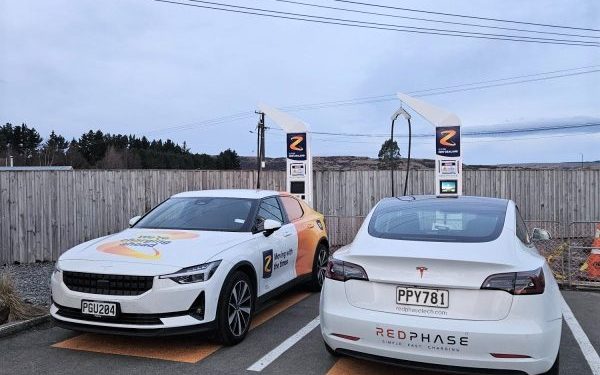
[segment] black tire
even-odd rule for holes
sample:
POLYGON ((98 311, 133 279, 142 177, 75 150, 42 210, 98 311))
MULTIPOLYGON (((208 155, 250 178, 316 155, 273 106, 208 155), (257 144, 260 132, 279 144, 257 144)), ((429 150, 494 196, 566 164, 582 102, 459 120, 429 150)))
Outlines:
POLYGON ((308 284, 308 289, 313 292, 319 292, 322 287, 325 274, 325 270, 324 268, 327 264, 329 256, 329 250, 328 246, 323 243, 319 243, 315 252, 315 257, 313 261, 313 268, 310 280, 308 284))
POLYGON ((340 357, 340 354, 338 353, 332 348, 324 341, 325 342, 323 342, 326 349, 329 354, 335 357, 340 357))
POLYGON ((548 371, 542 374, 543 375, 559 375, 560 371, 559 364, 560 352, 559 352, 553 365, 548 371))
POLYGON ((227 346, 236 345, 244 339, 248 332, 254 311, 255 295, 255 290, 249 277, 245 272, 237 271, 228 277, 224 284, 220 294, 217 312, 217 318, 218 326, 216 334, 218 341, 227 346))

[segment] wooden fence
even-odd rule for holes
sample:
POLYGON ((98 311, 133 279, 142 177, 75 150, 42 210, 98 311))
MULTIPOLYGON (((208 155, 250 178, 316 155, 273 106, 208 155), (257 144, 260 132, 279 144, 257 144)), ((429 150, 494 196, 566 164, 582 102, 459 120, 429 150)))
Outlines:
MULTIPOLYGON (((73 171, 0 171, 0 263, 27 262, 54 260, 64 251, 81 242, 125 229, 130 217, 143 213, 173 194, 181 191, 223 188, 253 188, 256 182, 256 172, 250 171, 117 170, 77 170, 73 171)), ((578 220, 600 220, 600 170, 495 170, 464 171, 464 193, 470 195, 510 198, 516 201, 526 219, 567 223, 578 220)), ((324 171, 315 173, 314 184, 315 207, 326 215, 331 239, 334 244, 343 244, 350 241, 364 217, 378 200, 390 194, 390 177, 388 171, 324 171)), ((409 180, 409 193, 414 194, 433 194, 433 170, 413 170, 409 180)), ((264 172, 262 184, 266 189, 285 190, 285 172, 264 172)), ((395 177, 397 191, 401 191, 405 173, 398 171, 395 177)))

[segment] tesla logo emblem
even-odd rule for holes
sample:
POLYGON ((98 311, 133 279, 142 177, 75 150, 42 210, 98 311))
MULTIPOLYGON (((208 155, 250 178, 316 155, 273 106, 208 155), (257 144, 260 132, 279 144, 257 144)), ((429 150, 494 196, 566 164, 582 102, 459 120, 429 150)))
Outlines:
POLYGON ((428 268, 427 267, 419 266, 415 268, 417 269, 415 270, 418 270, 421 278, 423 278, 424 271, 428 270, 428 268))
POLYGON ((302 151, 305 149, 299 145, 304 141, 304 137, 300 136, 294 136, 292 137, 291 138, 291 142, 289 147, 291 150, 298 151, 302 151))
POLYGON ((446 130, 441 132, 442 137, 439 141, 440 144, 444 146, 448 146, 453 147, 451 146, 456 146, 456 143, 452 141, 452 138, 458 133, 454 130, 446 130))

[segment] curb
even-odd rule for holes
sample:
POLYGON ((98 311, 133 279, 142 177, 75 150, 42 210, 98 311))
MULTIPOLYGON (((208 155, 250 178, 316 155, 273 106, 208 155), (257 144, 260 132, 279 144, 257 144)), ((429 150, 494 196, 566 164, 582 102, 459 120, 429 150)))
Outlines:
POLYGON ((50 313, 42 316, 27 320, 14 322, 1 326, 0 327, 0 338, 14 334, 28 329, 36 326, 50 321, 50 313))

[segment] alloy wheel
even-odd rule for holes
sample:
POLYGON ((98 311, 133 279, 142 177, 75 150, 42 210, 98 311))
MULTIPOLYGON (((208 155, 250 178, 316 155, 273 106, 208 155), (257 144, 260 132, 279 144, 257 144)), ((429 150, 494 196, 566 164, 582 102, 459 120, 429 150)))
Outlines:
POLYGON ((318 273, 317 275, 319 286, 322 286, 325 277, 326 267, 328 262, 329 254, 328 248, 324 246, 320 246, 317 261, 318 273))
POLYGON ((240 280, 233 287, 229 298, 228 309, 228 322, 231 333, 236 336, 242 336, 246 331, 250 321, 251 309, 251 292, 250 287, 246 281, 240 280))

